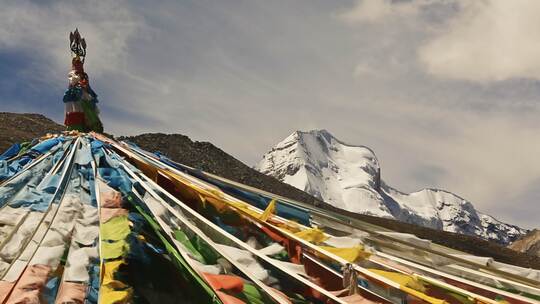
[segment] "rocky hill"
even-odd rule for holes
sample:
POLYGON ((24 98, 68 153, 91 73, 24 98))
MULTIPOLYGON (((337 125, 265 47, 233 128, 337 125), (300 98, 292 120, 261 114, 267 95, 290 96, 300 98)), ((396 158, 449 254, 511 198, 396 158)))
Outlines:
POLYGON ((16 113, 0 112, 0 150, 3 151, 16 142, 24 142, 44 135, 47 133, 59 132, 65 130, 64 126, 57 123, 40 114, 22 114, 16 113))
MULTIPOLYGON (((359 219, 397 231, 414 234, 421 238, 430 239, 437 243, 473 254, 483 256, 490 256, 499 261, 525 267, 540 269, 540 258, 535 256, 517 252, 499 245, 493 242, 489 242, 476 237, 435 230, 394 220, 344 211, 336 208, 294 187, 279 181, 272 177, 263 174, 251 168, 208 142, 198 142, 190 140, 187 136, 176 134, 145 134, 121 139, 132 141, 147 151, 160 151, 176 161, 194 167, 258 188, 300 201, 312 204, 346 214, 359 219)), ((5 149, 13 143, 31 139, 53 131, 62 131, 64 127, 41 115, 33 114, 0 113, 0 148, 5 149), (21 126, 25 124, 31 127, 21 126)))
POLYGON ((531 231, 519 239, 512 243, 509 247, 511 249, 540 257, 540 230, 536 229, 531 231))

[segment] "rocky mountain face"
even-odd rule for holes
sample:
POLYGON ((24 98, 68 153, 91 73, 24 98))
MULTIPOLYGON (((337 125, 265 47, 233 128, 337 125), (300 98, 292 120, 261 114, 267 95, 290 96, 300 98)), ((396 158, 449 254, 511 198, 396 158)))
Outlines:
POLYGON ((125 137, 118 137, 117 139, 131 142, 150 152, 160 152, 177 162, 242 183, 296 200, 312 204, 317 204, 321 202, 318 199, 308 194, 278 180, 274 178, 258 172, 212 144, 208 142, 193 141, 187 136, 179 134, 145 133, 140 135, 125 137))
POLYGON ((0 150, 3 151, 5 150, 14 143, 28 141, 44 135, 48 133, 60 132, 66 129, 65 126, 60 125, 40 114, 35 114, 0 112, 0 150))
POLYGON ((536 255, 534 256, 540 257, 540 230, 534 229, 514 242, 508 246, 511 249, 531 255, 536 255))
POLYGON ((527 232, 519 227, 501 222, 494 218, 477 210, 470 202, 450 192, 436 189, 425 189, 412 193, 403 193, 386 184, 381 178, 381 168, 373 151, 367 147, 345 144, 324 129, 305 132, 295 132, 278 144, 267 153, 255 168, 261 172, 276 178, 308 193, 336 207, 352 212, 393 219, 430 228, 463 234, 476 236, 505 245, 515 240, 527 232))
MULTIPOLYGON (((481 256, 490 256, 498 261, 522 266, 540 269, 540 257, 530 255, 512 250, 495 243, 474 236, 453 233, 402 222, 389 218, 384 218, 357 213, 349 212, 343 209, 338 209, 303 191, 272 177, 259 172, 241 162, 209 142, 192 141, 189 137, 179 134, 171 134, 154 133, 120 138, 117 139, 130 141, 151 152, 159 151, 176 161, 238 182, 302 202, 311 204, 356 218, 366 222, 400 232, 414 234, 421 238, 432 240, 435 243, 476 255, 481 256)), ((63 131, 65 127, 39 114, 0 113, 0 147, 4 150, 14 143, 30 140, 50 132, 63 131)))

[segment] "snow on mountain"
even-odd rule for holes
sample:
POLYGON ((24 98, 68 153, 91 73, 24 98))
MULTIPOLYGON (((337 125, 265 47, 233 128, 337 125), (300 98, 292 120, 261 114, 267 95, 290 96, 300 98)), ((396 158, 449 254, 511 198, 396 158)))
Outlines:
POLYGON ((262 158, 256 169, 265 174, 273 176, 282 181, 307 192, 335 206, 349 211, 394 219, 427 227, 465 234, 474 235, 504 244, 508 244, 527 232, 519 227, 501 222, 490 216, 477 211, 470 202, 450 192, 434 189, 426 189, 412 193, 403 193, 387 185, 381 180, 380 167, 374 152, 367 147, 344 144, 326 130, 314 130, 307 132, 296 131, 279 143, 262 158))

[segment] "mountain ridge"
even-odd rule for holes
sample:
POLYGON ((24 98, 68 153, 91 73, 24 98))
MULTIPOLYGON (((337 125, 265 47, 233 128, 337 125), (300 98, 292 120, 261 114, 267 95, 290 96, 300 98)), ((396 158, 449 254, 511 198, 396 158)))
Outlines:
POLYGON ((527 230, 501 221, 492 216, 477 210, 471 202, 445 189, 425 188, 409 194, 391 187, 381 179, 381 167, 373 150, 363 145, 352 145, 338 139, 326 130, 322 130, 296 131, 274 146, 255 167, 259 171, 265 173, 308 193, 334 206, 348 211, 398 220, 431 228, 477 236, 506 245, 525 234, 527 230))
MULTIPOLYGON (((151 152, 160 151, 175 161, 228 178, 232 180, 295 200, 339 213, 375 225, 403 233, 410 233, 422 238, 431 240, 435 243, 468 253, 480 256, 490 256, 498 261, 524 267, 540 269, 540 257, 518 252, 502 246, 496 243, 484 240, 477 237, 436 230, 387 218, 383 218, 348 212, 334 207, 292 186, 285 184, 274 178, 263 174, 249 167, 209 142, 197 142, 184 135, 178 134, 146 133, 141 135, 117 138, 121 140, 130 141, 151 152)), ((9 113, 0 113, 0 136, 0 146, 5 149, 15 142, 19 142, 42 136, 48 132, 58 132, 66 129, 65 127, 39 114, 31 114, 9 113), (21 130, 20 125, 26 122, 29 118, 34 119, 39 116, 40 123, 29 130, 25 127, 21 130)))

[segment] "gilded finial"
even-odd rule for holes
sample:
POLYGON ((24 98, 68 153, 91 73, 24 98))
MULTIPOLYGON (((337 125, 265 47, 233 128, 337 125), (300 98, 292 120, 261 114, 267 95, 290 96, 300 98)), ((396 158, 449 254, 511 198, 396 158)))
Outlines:
POLYGON ((75 56, 81 57, 80 58, 83 63, 86 55, 86 44, 85 40, 80 34, 78 30, 78 28, 76 28, 74 32, 70 32, 69 38, 70 40, 70 49, 75 58, 75 56))

